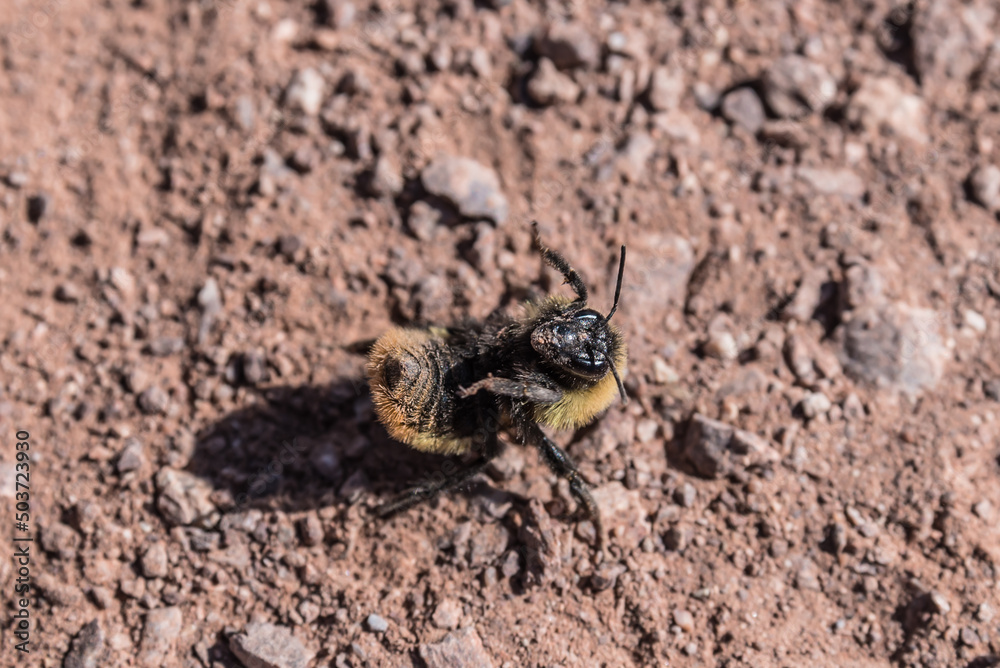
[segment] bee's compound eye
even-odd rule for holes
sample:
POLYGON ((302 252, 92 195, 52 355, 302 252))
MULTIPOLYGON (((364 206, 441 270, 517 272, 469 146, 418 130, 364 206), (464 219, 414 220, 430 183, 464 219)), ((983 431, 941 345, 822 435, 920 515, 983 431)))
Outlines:
POLYGON ((417 362, 411 357, 407 356, 404 360, 397 357, 388 357, 384 362, 383 380, 386 387, 391 390, 395 388, 402 380, 412 378, 419 370, 417 362))
POLYGON ((584 322, 589 322, 594 321, 601 318, 600 314, 595 311, 589 309, 579 313, 575 317, 576 320, 584 322))

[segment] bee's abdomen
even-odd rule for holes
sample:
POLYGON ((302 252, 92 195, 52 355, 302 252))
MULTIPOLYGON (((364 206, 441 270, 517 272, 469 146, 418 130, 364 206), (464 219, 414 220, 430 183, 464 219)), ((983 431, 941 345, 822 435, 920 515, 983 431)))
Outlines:
POLYGON ((389 331, 376 342, 371 351, 367 370, 377 417, 392 437, 420 450, 445 454, 455 454, 468 451, 471 440, 465 429, 457 428, 467 420, 459 419, 456 394, 461 377, 462 361, 443 335, 431 330, 397 328, 389 331))

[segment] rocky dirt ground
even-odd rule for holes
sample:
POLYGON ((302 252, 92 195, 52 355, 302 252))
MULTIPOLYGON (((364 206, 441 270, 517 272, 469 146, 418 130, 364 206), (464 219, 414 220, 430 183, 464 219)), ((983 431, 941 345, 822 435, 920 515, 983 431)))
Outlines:
POLYGON ((1000 145, 1000 15, 992 0, 669 2, 238 0, 5 0, 0 25, 0 366, 2 589, 5 621, 17 611, 13 538, 32 534, 30 656, 18 654, 11 620, 0 635, 2 665, 271 666, 995 666, 1000 664, 1000 145), (557 435, 593 486, 610 530, 608 559, 595 565, 592 527, 534 451, 515 445, 467 489, 382 522, 371 509, 415 480, 451 474, 455 462, 407 450, 375 423, 357 345, 396 323, 452 323, 564 288, 531 247, 531 221, 584 275, 598 309, 610 307, 620 243, 630 250, 618 322, 629 339, 628 406, 615 405, 591 427, 557 435), (30 432, 30 528, 15 525, 17 430, 30 432))

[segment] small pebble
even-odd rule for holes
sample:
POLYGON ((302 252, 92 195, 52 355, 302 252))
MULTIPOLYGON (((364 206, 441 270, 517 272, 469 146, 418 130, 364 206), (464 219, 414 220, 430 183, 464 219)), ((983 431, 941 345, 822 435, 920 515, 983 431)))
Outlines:
POLYGON ((77 636, 73 639, 70 651, 63 660, 63 668, 96 668, 103 665, 102 658, 105 647, 105 633, 98 620, 94 619, 82 627, 77 636))
POLYGON ((963 317, 965 324, 977 333, 981 334, 986 332, 987 328, 987 321, 985 317, 976 311, 970 309, 966 309, 963 317))
POLYGON ((815 563, 810 558, 801 558, 795 578, 795 584, 799 589, 806 590, 819 591, 821 587, 819 579, 819 570, 815 563))
POLYGON ((432 616, 432 622, 437 628, 449 630, 457 628, 461 620, 462 612, 461 606, 455 599, 446 599, 438 604, 432 616))
POLYGON ((388 627, 388 622, 378 614, 372 613, 366 619, 366 624, 369 630, 374 633, 381 633, 387 631, 388 627))
POLYGON ((680 377, 676 370, 661 358, 657 356, 652 359, 653 381, 657 384, 662 385, 678 383, 680 377))
POLYGON ((664 545, 668 550, 681 552, 685 549, 689 541, 687 532, 679 527, 672 527, 665 532, 663 539, 664 545))
POLYGON ((951 610, 951 606, 947 598, 940 591, 932 591, 930 594, 930 601, 935 612, 945 615, 951 610))
POLYGON ((978 167, 969 176, 969 185, 971 194, 975 201, 991 212, 1000 211, 1000 167, 993 165, 978 167))
POLYGON ((69 282, 64 282, 57 287, 54 294, 55 300, 65 303, 76 303, 80 301, 82 295, 80 289, 75 283, 69 282))
POLYGON ((311 513, 300 519, 299 525, 300 535, 303 543, 307 546, 314 546, 319 545, 323 542, 324 536, 324 532, 322 523, 316 514, 311 513))
POLYGON ((527 89, 528 94, 535 103, 545 106, 575 103, 580 94, 580 88, 569 76, 559 71, 553 63, 547 58, 542 58, 539 62, 535 73, 528 82, 527 89))
POLYGON ((138 398, 138 404, 143 413, 150 415, 162 415, 166 413, 169 405, 169 397, 166 392, 158 386, 154 385, 142 392, 138 398))
POLYGON ((146 352, 156 357, 167 357, 182 352, 186 346, 185 340, 180 337, 161 336, 154 339, 146 346, 146 352))
POLYGON ((37 224, 45 216, 49 209, 51 199, 49 195, 45 193, 39 193, 28 198, 27 203, 27 217, 30 223, 37 224))
POLYGON ((789 545, 786 540, 778 538, 771 543, 769 551, 772 557, 779 559, 783 557, 788 553, 789 545))
POLYGON ((323 100, 325 82, 322 76, 315 70, 311 68, 306 68, 297 72, 292 79, 285 94, 285 102, 292 109, 313 117, 319 113, 323 100))
POLYGON ((685 482, 674 491, 673 497, 676 503, 686 508, 691 508, 695 502, 697 494, 697 490, 692 484, 685 482))
POLYGON ((307 668, 315 654, 308 650, 292 633, 288 628, 265 622, 255 622, 247 625, 244 633, 235 635, 230 638, 230 649, 245 666, 259 668, 269 667, 294 668, 307 668))
POLYGON ((14 171, 7 174, 4 180, 11 187, 17 189, 23 188, 28 182, 28 176, 26 173, 18 171, 14 171))
POLYGON ((675 609, 672 614, 674 622, 678 627, 686 633, 691 633, 694 629, 694 619, 692 614, 686 610, 682 609, 675 609))
POLYGON ((960 633, 960 639, 962 643, 969 647, 976 647, 980 642, 980 637, 976 630, 972 627, 967 626, 962 629, 960 633))
POLYGON ((146 456, 141 441, 134 437, 125 438, 125 446, 118 458, 118 462, 116 466, 118 473, 127 473, 141 468, 146 461, 146 456))
POLYGON ((658 423, 654 420, 646 418, 639 421, 636 426, 636 437, 640 443, 645 444, 651 442, 656 436, 659 427, 658 423))
POLYGON ((766 119, 764 108, 760 99, 751 87, 741 87, 730 92, 722 99, 721 112, 723 117, 733 123, 742 127, 752 134, 756 134, 762 127, 766 119))
POLYGON ((556 23, 551 26, 537 45, 538 52, 544 58, 553 62, 555 66, 561 70, 571 69, 581 67, 588 69, 594 69, 600 62, 600 46, 583 24, 578 22, 568 22, 566 23, 556 23))
POLYGON ((667 111, 678 108, 686 90, 686 86, 683 75, 680 71, 673 71, 663 67, 655 68, 650 78, 648 98, 650 106, 657 111, 667 111))
POLYGON ((174 646, 181 632, 183 624, 183 616, 180 607, 165 607, 151 610, 147 613, 143 629, 138 658, 141 665, 163 665, 167 658, 174 655, 174 646))
POLYGON ((506 220, 509 209, 508 201, 501 190, 499 178, 494 170, 468 158, 440 156, 423 169, 420 177, 425 189, 432 194, 446 199, 453 203, 461 214, 469 218, 488 218, 499 224, 506 220))
POLYGON ((722 360, 733 360, 738 357, 739 351, 735 338, 729 331, 711 331, 708 335, 708 339, 704 346, 704 353, 710 357, 722 360))
POLYGON ((805 396, 800 403, 800 407, 806 418, 811 419, 827 414, 833 405, 827 396, 821 392, 812 392, 805 396))
POLYGON ((162 578, 166 576, 168 572, 168 559, 165 544, 161 541, 156 541, 149 545, 143 554, 141 560, 141 566, 143 574, 148 578, 162 578))
POLYGON ((984 381, 983 386, 984 395, 991 400, 1000 402, 1000 378, 995 378, 990 380, 984 381))
POLYGON ((474 627, 469 626, 450 633, 437 643, 419 645, 419 654, 427 668, 491 668, 495 665, 484 648, 482 641, 474 627))
POLYGON ((772 111, 779 116, 793 118, 800 117, 812 112, 820 112, 833 102, 837 92, 837 81, 833 78, 822 64, 814 62, 803 56, 791 54, 774 61, 764 74, 763 83, 765 98, 772 111))
POLYGON ((975 504, 972 508, 973 513, 978 517, 988 522, 992 521, 994 514, 994 509, 991 502, 987 499, 983 499, 975 504))

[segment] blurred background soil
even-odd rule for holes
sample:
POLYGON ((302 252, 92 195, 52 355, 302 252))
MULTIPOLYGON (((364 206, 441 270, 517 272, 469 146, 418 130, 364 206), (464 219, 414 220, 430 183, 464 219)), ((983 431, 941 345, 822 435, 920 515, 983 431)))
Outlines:
MULTIPOLYGON (((1000 13, 992 0, 648 2, 159 0, 4 0, 0 28, 0 471, 0 506, 14 518, 14 432, 30 431, 34 594, 30 665, 241 666, 995 666, 1000 664, 1000 145, 1000 13), (413 481, 448 474, 456 463, 395 444, 374 420, 357 344, 398 323, 454 323, 566 288, 532 248, 530 221, 582 272, 598 310, 610 308, 620 243, 630 252, 617 322, 630 341, 629 402, 575 433, 556 433, 594 487, 610 533, 609 559, 593 564, 593 527, 581 520, 569 490, 526 448, 515 444, 466 489, 381 522, 370 509, 413 481)), ((14 561, 0 560, 5 616, 13 614, 14 561)), ((0 638, 0 665, 18 662, 8 624, 0 638)), ((3 545, 17 535, 12 521, 0 523, 3 545)))

